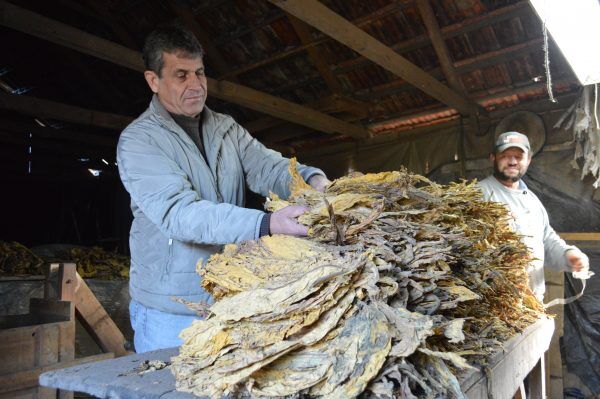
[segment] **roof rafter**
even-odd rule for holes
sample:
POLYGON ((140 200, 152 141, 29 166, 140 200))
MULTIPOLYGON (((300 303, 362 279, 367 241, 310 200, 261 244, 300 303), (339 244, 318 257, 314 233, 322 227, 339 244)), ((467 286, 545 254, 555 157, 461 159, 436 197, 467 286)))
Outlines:
POLYGON ((78 124, 94 126, 117 130, 121 130, 127 126, 134 118, 127 116, 113 114, 69 105, 48 100, 27 96, 12 95, 0 93, 0 108, 38 117, 54 119, 78 124))
MULTIPOLYGON (((307 48, 308 57, 319 72, 331 92, 335 94, 340 93, 342 88, 336 76, 333 75, 329 66, 318 47, 318 46, 307 48)), ((303 45, 307 44, 313 41, 309 26, 301 20, 290 14, 286 14, 288 19, 303 45)))
POLYGON ((429 0, 417 0, 416 3, 432 43, 444 75, 451 88, 460 93, 465 93, 464 87, 461 82, 459 77, 455 69, 449 52, 441 33, 440 27, 434 13, 433 9, 429 0))
POLYGON ((464 114, 484 114, 485 110, 476 103, 449 88, 381 42, 371 36, 322 4, 315 0, 268 0, 272 3, 318 29, 394 74, 401 77, 434 98, 443 103, 455 108, 464 114))
MULTIPOLYGON (((474 31, 501 21, 519 16, 531 11, 531 7, 528 0, 524 0, 518 3, 497 9, 488 13, 468 18, 460 22, 440 28, 443 39, 446 40, 459 35, 474 31)), ((426 46, 431 43, 427 34, 423 34, 413 38, 397 43, 390 48, 401 54, 409 52, 426 46)), ((340 63, 334 70, 334 73, 346 73, 358 68, 360 68, 368 64, 369 60, 363 57, 358 57, 340 63)))
MULTIPOLYGON (((280 52, 261 60, 243 65, 239 68, 219 77, 219 79, 225 79, 242 74, 275 62, 324 43, 331 41, 332 39, 326 35, 322 37, 288 50, 280 52)), ((365 16, 360 17, 352 21, 356 26, 363 27, 375 20, 381 18, 410 6, 413 2, 405 2, 401 3, 397 2, 393 2, 365 16)))

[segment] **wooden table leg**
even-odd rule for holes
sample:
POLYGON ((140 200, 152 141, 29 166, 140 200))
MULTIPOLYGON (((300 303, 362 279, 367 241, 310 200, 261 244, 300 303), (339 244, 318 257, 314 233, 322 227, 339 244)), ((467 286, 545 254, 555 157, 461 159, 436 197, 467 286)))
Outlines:
POLYGON ((546 399, 546 380, 545 373, 546 375, 545 361, 544 354, 542 356, 536 365, 532 370, 529 375, 529 388, 528 397, 533 398, 546 399))

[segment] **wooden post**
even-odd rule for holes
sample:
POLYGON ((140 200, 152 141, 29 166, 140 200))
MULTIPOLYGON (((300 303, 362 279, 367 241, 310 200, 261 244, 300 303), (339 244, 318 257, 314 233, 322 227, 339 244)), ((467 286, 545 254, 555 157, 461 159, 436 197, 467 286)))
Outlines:
POLYGON ((127 354, 125 347, 125 339, 122 333, 100 303, 83 279, 77 273, 77 287, 74 299, 75 306, 78 319, 90 334, 96 341, 104 352, 113 352, 116 357, 123 356, 127 354))
POLYGON ((72 263, 59 264, 57 263, 49 265, 45 290, 46 298, 53 298, 73 301, 77 318, 104 352, 112 352, 118 357, 128 353, 125 347, 125 340, 124 336, 85 282, 76 271, 76 265, 72 263))

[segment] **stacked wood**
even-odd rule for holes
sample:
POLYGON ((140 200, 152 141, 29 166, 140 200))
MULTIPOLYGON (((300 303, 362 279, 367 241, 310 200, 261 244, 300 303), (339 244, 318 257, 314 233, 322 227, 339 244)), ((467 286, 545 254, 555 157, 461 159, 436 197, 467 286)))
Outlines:
POLYGON ((205 287, 218 301, 208 309, 209 316, 182 332, 184 342, 172 366, 179 390, 216 398, 228 394, 257 397, 310 397, 349 398, 361 395, 385 398, 406 398, 463 397, 457 376, 460 371, 482 363, 504 341, 538 319, 544 311, 528 287, 527 266, 531 258, 525 246, 509 226, 507 210, 500 204, 484 202, 473 182, 442 186, 404 170, 374 174, 348 176, 334 181, 323 194, 313 190, 296 174, 293 161, 290 168, 294 176, 290 200, 284 201, 273 195, 266 208, 273 211, 294 203, 309 208, 298 220, 309 227, 308 239, 276 235, 227 247, 199 268, 205 287))

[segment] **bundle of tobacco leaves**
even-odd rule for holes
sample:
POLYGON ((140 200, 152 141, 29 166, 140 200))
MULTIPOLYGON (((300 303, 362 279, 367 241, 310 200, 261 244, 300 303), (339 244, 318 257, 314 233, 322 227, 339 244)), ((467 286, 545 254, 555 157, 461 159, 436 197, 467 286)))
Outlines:
POLYGON ((0 275, 20 276, 25 275, 42 275, 46 272, 43 269, 44 261, 25 246, 17 242, 10 242, 0 241, 0 275))
POLYGON ((93 278, 107 280, 114 280, 125 279, 129 277, 130 257, 114 252, 110 252, 98 247, 87 248, 83 247, 70 248, 68 259, 76 264, 78 273, 84 278, 93 278))
POLYGON ((485 362, 486 357, 504 341, 538 319, 544 312, 528 287, 527 266, 531 257, 517 235, 509 228, 507 210, 500 204, 483 202, 479 191, 472 182, 441 186, 405 170, 344 177, 333 182, 323 194, 313 190, 296 174, 294 161, 290 166, 293 176, 291 199, 284 201, 273 195, 266 208, 273 211, 295 203, 310 209, 298 221, 310 227, 308 239, 276 235, 227 247, 199 268, 205 287, 218 301, 208 309, 210 315, 182 332, 183 344, 172 366, 178 389, 215 398, 225 395, 260 397, 310 397, 347 398, 353 397, 406 398, 464 397, 457 377, 461 371, 485 362))
POLYGON ((43 265, 56 262, 72 262, 76 263, 78 273, 84 278, 92 278, 108 280, 126 279, 129 275, 129 266, 130 260, 128 256, 121 255, 114 252, 110 252, 98 247, 71 247, 61 250, 55 250, 50 254, 46 251, 38 251, 34 252, 25 246, 17 242, 8 242, 0 241, 0 275, 18 276, 29 275, 44 275, 46 271, 43 265))

